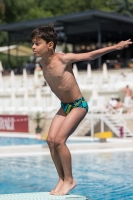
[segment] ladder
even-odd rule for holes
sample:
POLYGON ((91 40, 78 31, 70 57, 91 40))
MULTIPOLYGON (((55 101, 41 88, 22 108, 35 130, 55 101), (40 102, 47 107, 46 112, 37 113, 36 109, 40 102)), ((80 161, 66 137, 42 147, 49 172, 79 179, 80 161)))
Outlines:
POLYGON ((114 114, 110 114, 108 113, 106 114, 100 116, 102 117, 100 117, 107 126, 111 129, 113 133, 117 135, 117 137, 121 137, 120 134, 120 127, 123 127, 123 131, 124 137, 129 137, 133 136, 133 132, 126 126, 126 122, 121 115, 114 114))

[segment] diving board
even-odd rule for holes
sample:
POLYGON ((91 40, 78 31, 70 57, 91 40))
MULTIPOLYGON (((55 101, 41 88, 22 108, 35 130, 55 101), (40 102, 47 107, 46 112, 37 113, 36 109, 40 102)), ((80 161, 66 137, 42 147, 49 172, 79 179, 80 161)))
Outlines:
POLYGON ((1 194, 0 196, 0 200, 88 200, 87 197, 85 197, 77 195, 64 195, 62 196, 50 195, 49 192, 39 192, 34 193, 25 193, 9 194, 1 194))

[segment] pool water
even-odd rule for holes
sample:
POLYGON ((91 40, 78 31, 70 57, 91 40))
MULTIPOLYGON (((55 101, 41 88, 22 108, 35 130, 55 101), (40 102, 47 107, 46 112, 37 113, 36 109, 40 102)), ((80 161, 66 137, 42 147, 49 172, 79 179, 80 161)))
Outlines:
MULTIPOLYGON (((110 153, 98 153, 78 154, 80 155, 74 154, 72 155, 73 173, 75 179, 77 183, 77 187, 72 190, 69 194, 75 194, 80 195, 87 196, 89 200, 129 200, 133 199, 133 152, 112 152, 110 153)), ((57 181, 57 174, 51 158, 50 156, 28 156, 26 157, 16 157, 4 158, 0 159, 0 194, 31 192, 43 192, 50 191, 55 185, 57 181)))
POLYGON ((41 144, 46 144, 46 141, 44 140, 38 140, 35 138, 27 138, 13 137, 0 137, 0 146, 4 146, 19 145, 26 145, 41 144))
MULTIPOLYGON (((0 137, 0 146, 4 146, 19 145, 27 145, 44 144, 42 145, 47 144, 45 140, 38 140, 35 138, 28 138, 12 137, 0 137)), ((67 143, 74 143, 72 142, 77 143, 86 142, 84 143, 88 142, 92 142, 87 140, 82 141, 78 140, 75 140, 71 141, 73 140, 68 140, 67 143)))

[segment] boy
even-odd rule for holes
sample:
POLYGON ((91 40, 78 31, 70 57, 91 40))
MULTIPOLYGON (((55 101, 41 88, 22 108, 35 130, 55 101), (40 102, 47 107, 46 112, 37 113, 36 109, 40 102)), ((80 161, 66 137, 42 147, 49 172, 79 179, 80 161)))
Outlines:
POLYGON ((55 31, 52 26, 45 26, 34 29, 31 35, 33 52, 36 57, 40 57, 42 58, 40 62, 43 70, 43 74, 45 79, 49 85, 51 89, 55 94, 61 101, 61 107, 54 117, 50 127, 48 135, 47 142, 49 146, 52 158, 58 173, 59 180, 56 187, 49 193, 55 195, 65 195, 77 185, 72 175, 71 156, 70 152, 65 143, 68 137, 72 134, 86 114, 88 110, 88 106, 86 101, 82 95, 76 81, 71 68, 70 64, 74 62, 86 60, 92 60, 97 58, 105 54, 115 50, 119 50, 123 48, 127 45, 132 44, 131 40, 122 41, 116 45, 109 47, 104 48, 94 51, 87 53, 78 53, 80 54, 69 53, 65 54, 61 53, 55 53, 55 49, 57 41, 57 35, 55 31))

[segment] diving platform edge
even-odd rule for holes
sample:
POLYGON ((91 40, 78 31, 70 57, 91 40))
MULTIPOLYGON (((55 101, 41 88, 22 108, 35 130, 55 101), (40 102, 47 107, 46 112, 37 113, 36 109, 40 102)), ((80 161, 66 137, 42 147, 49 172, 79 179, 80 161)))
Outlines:
POLYGON ((34 193, 24 193, 8 194, 0 194, 0 200, 88 200, 87 197, 85 197, 77 195, 61 195, 63 196, 50 195, 49 192, 36 192, 34 193))

